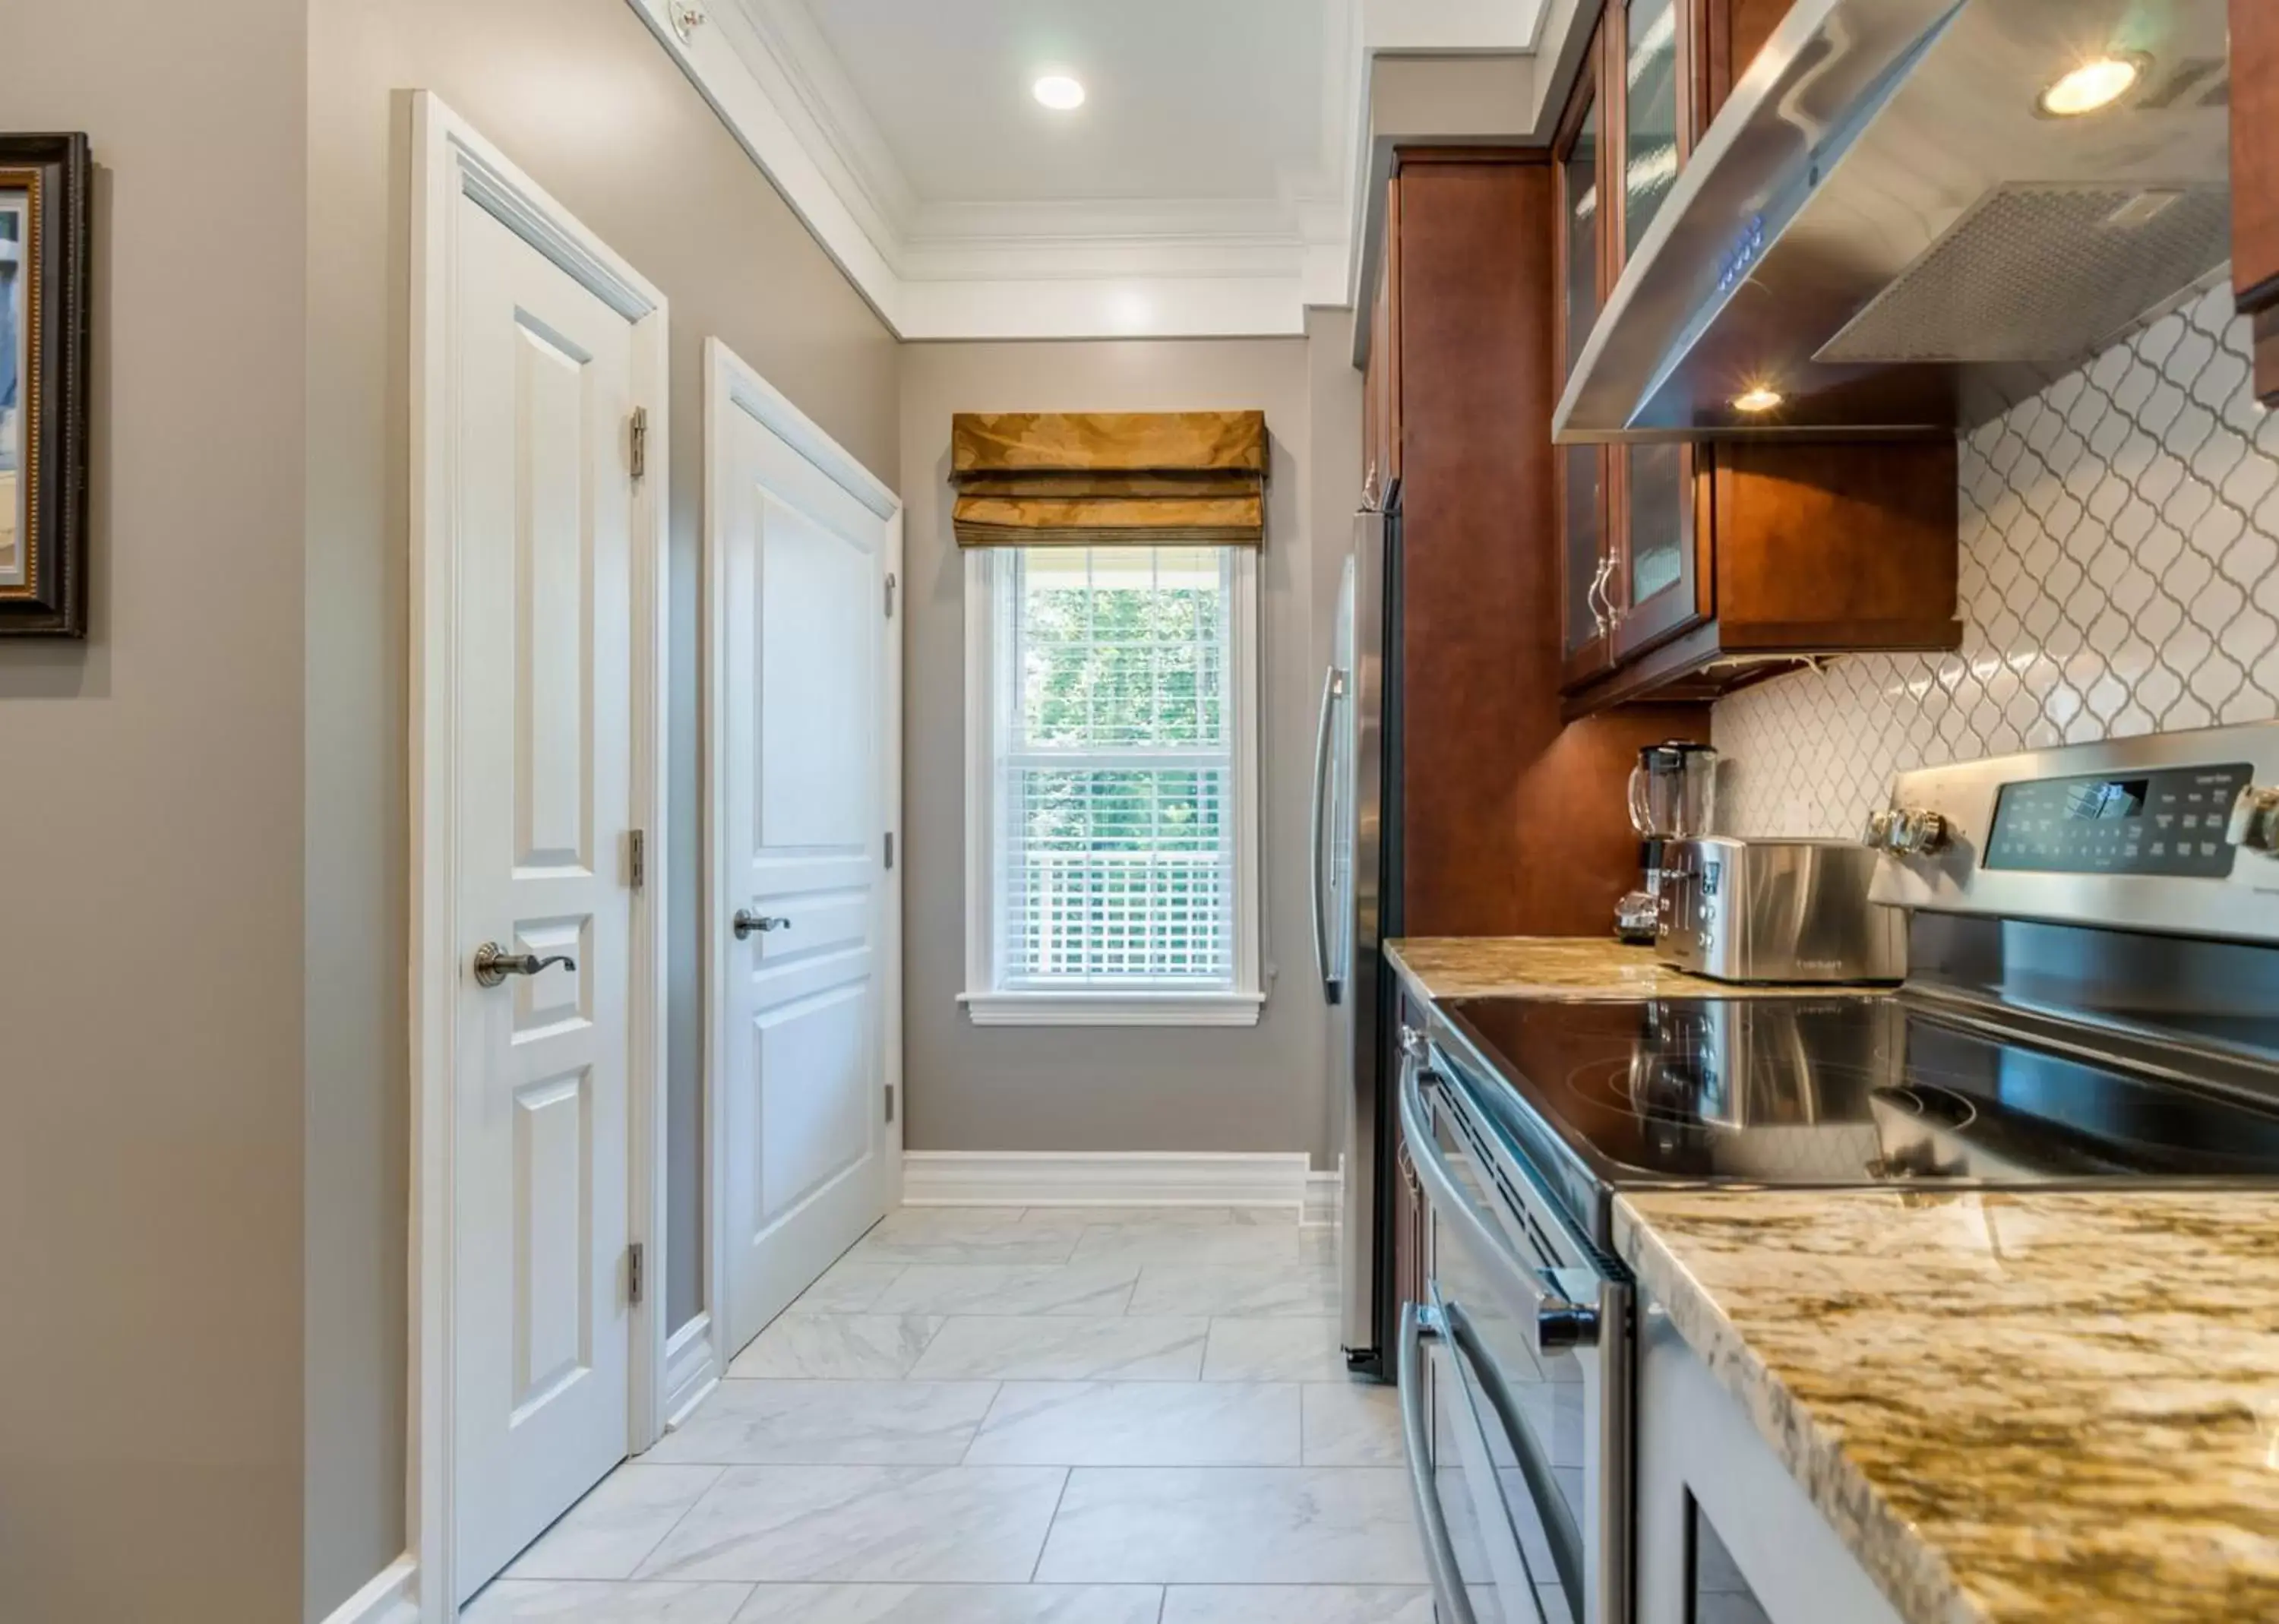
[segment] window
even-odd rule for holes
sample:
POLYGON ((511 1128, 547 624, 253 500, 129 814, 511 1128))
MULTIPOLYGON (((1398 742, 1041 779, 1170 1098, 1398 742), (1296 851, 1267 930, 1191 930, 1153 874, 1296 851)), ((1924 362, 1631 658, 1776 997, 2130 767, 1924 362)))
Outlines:
POLYGON ((1260 1002, 1255 873, 1256 551, 1248 548, 979 548, 969 554, 969 1010, 976 1023, 1013 1024, 1254 1024, 1260 1002))

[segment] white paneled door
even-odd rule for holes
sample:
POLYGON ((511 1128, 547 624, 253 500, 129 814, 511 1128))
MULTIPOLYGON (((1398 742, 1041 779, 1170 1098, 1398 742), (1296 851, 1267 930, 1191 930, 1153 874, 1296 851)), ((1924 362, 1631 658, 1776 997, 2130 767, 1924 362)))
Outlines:
POLYGON ((721 1228, 713 1301, 724 1319, 723 1352, 732 1357, 882 1214, 891 1191, 886 1114, 886 790, 891 778, 887 575, 900 516, 892 496, 717 342, 708 350, 708 433, 712 659, 710 955, 714 967, 713 1143, 721 1228))
POLYGON ((480 1587, 625 1455, 629 1434, 628 1084, 633 957, 627 846, 632 800, 633 479, 627 428, 634 400, 633 329, 627 319, 469 197, 460 195, 448 320, 458 568, 456 647, 456 909, 460 941, 453 1191, 456 1204, 455 1505, 457 1600, 480 1587), (510 961, 504 975, 480 973, 476 958, 487 945, 510 961))

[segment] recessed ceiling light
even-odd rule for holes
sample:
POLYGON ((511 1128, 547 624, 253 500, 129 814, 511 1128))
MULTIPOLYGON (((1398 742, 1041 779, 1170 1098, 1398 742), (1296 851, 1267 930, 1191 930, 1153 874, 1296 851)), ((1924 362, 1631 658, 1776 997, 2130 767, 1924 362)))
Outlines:
POLYGON ((1750 414, 1759 414, 1774 410, 1783 403, 1784 397, 1781 393, 1764 386, 1756 386, 1732 398, 1731 404, 1736 410, 1750 414))
POLYGON ((2055 118, 2076 117, 2097 111, 2115 103, 2137 83, 2144 71, 2143 59, 2122 56, 2104 56, 2084 63, 2058 78, 2041 93, 2037 106, 2045 115, 2055 118))
POLYGON ((1084 104, 1086 95, 1084 86, 1076 79, 1065 74, 1054 73, 1041 76, 1033 82, 1032 94, 1040 103, 1055 111, 1071 111, 1084 104))

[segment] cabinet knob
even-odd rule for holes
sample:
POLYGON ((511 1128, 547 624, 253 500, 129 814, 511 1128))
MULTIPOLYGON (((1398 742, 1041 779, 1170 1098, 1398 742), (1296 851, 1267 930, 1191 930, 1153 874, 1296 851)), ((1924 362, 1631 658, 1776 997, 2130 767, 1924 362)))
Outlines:
POLYGON ((2242 790, 2235 802, 2226 835, 2233 845, 2269 857, 2279 856, 2279 788, 2252 785, 2242 790))
POLYGON ((1868 847, 1897 855, 1927 855, 1938 853, 1952 844, 1952 827, 1945 816, 1936 811, 1913 808, 1894 808, 1871 813, 1861 839, 1868 847))
POLYGON ((1900 813, 1895 837, 1902 854, 1932 854, 1951 845, 1951 831, 1944 816, 1935 811, 1906 810, 1900 813))

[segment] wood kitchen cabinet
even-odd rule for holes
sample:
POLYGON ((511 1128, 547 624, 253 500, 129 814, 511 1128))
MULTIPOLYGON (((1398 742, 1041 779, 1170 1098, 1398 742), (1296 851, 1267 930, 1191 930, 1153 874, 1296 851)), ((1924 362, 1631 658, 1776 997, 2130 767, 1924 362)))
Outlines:
POLYGON ((1400 358, 1393 326, 1394 292, 1399 283, 1398 257, 1400 237, 1399 217, 1400 188, 1396 182, 1388 184, 1384 260, 1370 315, 1371 338, 1364 384, 1364 481, 1366 499, 1375 503, 1400 474, 1400 358))
MULTIPOLYGON (((1383 923, 1388 936, 1604 936, 1618 897, 1638 884, 1638 847, 1626 813, 1625 784, 1641 746, 1666 739, 1707 739, 1707 709, 1699 704, 1634 706, 1569 724, 1562 708, 1561 593, 1550 421, 1562 362, 1554 349, 1559 261, 1555 168, 1546 153, 1431 148, 1395 152, 1377 287, 1370 298, 1363 404, 1364 463, 1378 493, 1400 480, 1400 543, 1387 610, 1399 616, 1398 751, 1387 758, 1386 815, 1400 819, 1401 869, 1383 923)), ((1426 1254, 1424 1202, 1395 1125, 1385 1229, 1400 1300, 1422 1300, 1426 1254)), ((1389 1069, 1401 1019, 1422 1029, 1426 1007, 1405 992, 1382 1038, 1389 1069)))
MULTIPOLYGON (((1601 202, 1602 118, 1600 95, 1604 27, 1595 31, 1554 148, 1559 218, 1555 343, 1562 382, 1576 364, 1601 306, 1606 259, 1601 202)), ((1562 601, 1562 673, 1569 686, 1607 670, 1612 662, 1610 629, 1600 595, 1609 571, 1608 451, 1600 446, 1556 447, 1554 469, 1562 601)))
POLYGON ((1425 147, 1396 151, 1379 287, 1373 299, 1364 392, 1365 462, 1384 482, 1400 480, 1400 563, 1395 601, 1400 616, 1399 779, 1402 862, 1398 915, 1387 927, 1400 935, 1600 935, 1610 930, 1615 900, 1638 883, 1638 852, 1623 789, 1640 746, 1669 738, 1707 739, 1707 712, 1699 705, 1638 707, 1569 728, 1562 712, 1562 598, 1550 421, 1560 364, 1555 350, 1557 179, 1547 153, 1425 147))
POLYGON ((2255 389, 2265 405, 2279 406, 2279 8, 2269 0, 2230 0, 2230 96, 2234 282, 2239 311, 2252 318, 2255 389))
POLYGON ((1692 0, 1688 8, 1692 48, 1689 77, 1698 105, 1705 111, 1698 126, 1704 127, 1790 10, 1793 0, 1692 0))
MULTIPOLYGON (((1646 699, 1698 701, 1793 666, 1800 656, 1860 650, 1939 650, 1959 646, 1954 442, 1781 441, 1719 445, 1666 444, 1558 447, 1554 472, 1560 523, 1565 714, 1580 716, 1646 699)), ((1788 0, 1607 0, 1554 145, 1560 217, 1557 343, 1563 386, 1615 282, 1665 204, 1699 137, 1788 8, 1788 0)))

